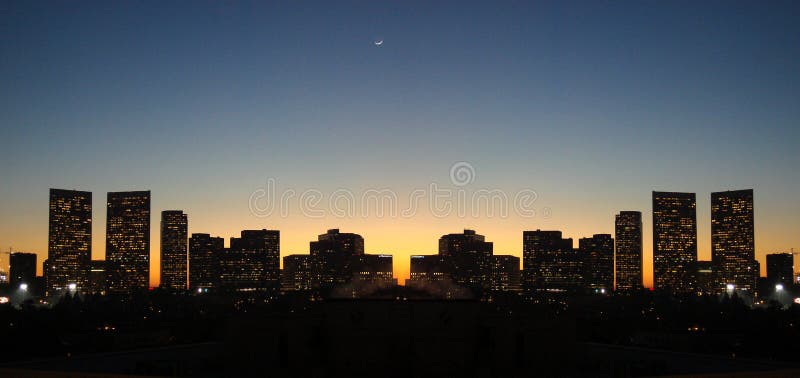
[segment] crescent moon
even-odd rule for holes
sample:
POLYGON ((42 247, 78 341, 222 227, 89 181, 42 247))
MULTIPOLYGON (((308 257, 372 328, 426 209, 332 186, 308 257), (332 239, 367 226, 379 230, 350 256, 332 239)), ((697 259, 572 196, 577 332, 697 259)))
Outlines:
POLYGON ((377 40, 379 41, 376 41, 373 43, 377 46, 381 46, 383 44, 383 40, 377 40))

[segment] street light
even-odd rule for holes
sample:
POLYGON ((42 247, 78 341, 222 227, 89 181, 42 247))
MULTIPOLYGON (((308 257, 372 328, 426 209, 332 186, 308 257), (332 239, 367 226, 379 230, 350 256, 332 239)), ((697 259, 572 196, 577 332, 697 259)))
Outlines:
POLYGON ((27 291, 28 289, 28 284, 24 283, 21 283, 19 287, 20 290, 23 291, 27 291))
POLYGON ((78 286, 74 283, 70 283, 69 285, 68 283, 68 289, 71 291, 76 291, 77 287, 78 286))
POLYGON ((779 292, 783 291, 784 287, 782 284, 777 284, 775 285, 775 289, 778 293, 779 292))
POLYGON ((727 283, 726 288, 729 291, 733 291, 735 289, 735 285, 733 284, 728 284, 727 283))

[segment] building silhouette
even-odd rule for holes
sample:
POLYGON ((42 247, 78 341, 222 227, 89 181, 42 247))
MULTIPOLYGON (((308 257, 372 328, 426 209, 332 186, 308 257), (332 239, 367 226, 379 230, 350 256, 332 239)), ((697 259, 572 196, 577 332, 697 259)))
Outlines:
POLYGON ((511 291, 515 292, 521 290, 521 279, 520 260, 518 256, 504 255, 494 255, 492 258, 492 264, 490 285, 492 290, 497 291, 511 291))
POLYGON ((92 246, 92 192, 57 189, 50 189, 49 198, 48 247, 47 267, 44 271, 47 292, 51 294, 67 289, 71 284, 75 284, 78 290, 82 290, 88 285, 92 246))
POLYGON ((610 234, 596 234, 589 238, 583 238, 579 239, 579 249, 583 263, 583 286, 589 289, 599 290, 603 292, 613 290, 614 280, 614 240, 610 234))
POLYGON ((90 272, 88 293, 93 294, 106 294, 109 290, 109 282, 108 277, 109 265, 107 260, 92 260, 90 264, 90 272))
POLYGON ((228 291, 265 291, 279 288, 280 240, 280 230, 242 230, 239 238, 234 237, 230 238, 230 248, 224 250, 218 254, 219 278, 220 289, 228 291))
POLYGON ((410 258, 410 276, 408 284, 421 286, 436 282, 441 282, 449 278, 448 273, 445 268, 444 257, 440 255, 412 255, 410 258))
POLYGON ((766 254, 766 265, 767 281, 772 285, 780 284, 787 285, 792 284, 794 279, 793 258, 793 254, 789 253, 778 253, 774 254, 766 254))
POLYGON ((150 222, 151 200, 150 191, 134 191, 132 192, 109 192, 107 196, 106 259, 113 264, 113 271, 110 271, 110 290, 116 292, 123 292, 149 288, 150 222))
POLYGON ((342 233, 337 229, 330 229, 324 234, 318 235, 318 240, 310 242, 310 254, 312 258, 312 285, 324 289, 328 289, 349 282, 353 277, 353 257, 364 255, 364 240, 362 236, 354 233, 342 233))
POLYGON ((569 238, 562 238, 562 231, 548 231, 537 230, 523 232, 523 281, 525 290, 575 290, 583 287, 582 272, 583 268, 581 256, 573 247, 573 240, 569 238))
POLYGON ((187 289, 188 261, 187 249, 188 247, 188 222, 187 215, 179 210, 169 210, 161 212, 161 257, 160 261, 161 271, 161 286, 168 289, 177 290, 183 290, 187 289))
POLYGON ((643 264, 643 245, 642 216, 641 212, 635 211, 621 211, 615 218, 615 263, 616 285, 615 290, 624 291, 634 291, 643 288, 643 276, 642 272, 643 264))
POLYGON ((697 293, 710 294, 717 294, 720 292, 719 287, 719 281, 717 277, 717 266, 711 261, 703 261, 699 260, 696 262, 695 277, 695 290, 697 293))
POLYGON ((491 271, 493 264, 492 258, 493 254, 493 242, 485 242, 485 237, 472 230, 465 229, 463 233, 442 235, 439 240, 439 255, 445 259, 446 270, 453 281, 457 284, 468 288, 485 290, 491 288, 491 271))
POLYGON ((653 223, 654 285, 656 289, 682 293, 692 292, 695 288, 694 278, 695 265, 697 258, 697 232, 696 209, 696 195, 692 193, 660 192, 653 191, 652 195, 653 207, 653 223))
POLYGON ((193 233, 189 241, 189 286, 192 291, 201 291, 211 289, 217 289, 219 286, 219 255, 223 253, 224 245, 224 239, 220 237, 212 237, 211 235, 203 233, 193 233))
POLYGON ((738 289, 753 291, 759 274, 755 267, 753 189, 711 193, 711 226, 712 260, 717 268, 718 288, 720 292, 725 289, 726 285, 733 284, 738 289))
POLYGON ((393 256, 385 254, 364 254, 364 237, 354 233, 343 233, 336 229, 332 229, 318 236, 318 240, 309 242, 310 253, 285 256, 280 287, 285 291, 313 291, 324 296, 355 298, 365 297, 376 291, 395 286, 396 282, 393 276, 393 256))
POLYGON ((20 288, 20 285, 24 284, 32 289, 34 285, 36 277, 37 254, 33 253, 16 252, 10 254, 9 259, 10 268, 9 271, 9 282, 12 288, 15 289, 20 288))
POLYGON ((312 270, 312 256, 308 254, 298 254, 283 256, 283 268, 281 272, 281 289, 284 291, 308 291, 314 289, 312 270))

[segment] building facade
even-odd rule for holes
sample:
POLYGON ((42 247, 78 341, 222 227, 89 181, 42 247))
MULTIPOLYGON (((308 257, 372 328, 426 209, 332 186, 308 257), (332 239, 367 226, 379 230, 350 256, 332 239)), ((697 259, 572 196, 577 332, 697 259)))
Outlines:
POLYGON ((624 291, 634 291, 642 289, 643 285, 643 245, 642 216, 641 212, 635 211, 621 211, 615 218, 615 290, 624 291))
POLYGON ((793 262, 793 254, 789 253, 779 253, 775 254, 766 254, 766 267, 767 279, 771 285, 781 284, 786 285, 792 284, 794 275, 793 262))
POLYGON ((110 279, 110 290, 116 292, 125 292, 149 288, 150 240, 150 226, 151 196, 150 191, 135 191, 133 192, 109 192, 107 198, 106 255, 107 260, 114 264, 110 279))
POLYGON ((711 224, 712 260, 717 267, 718 289, 721 293, 725 289, 726 285, 733 284, 737 289, 754 291, 759 272, 754 270, 753 262, 755 259, 753 190, 739 190, 711 193, 711 224))
POLYGON ((183 290, 187 289, 188 272, 188 216, 179 210, 169 210, 161 212, 161 242, 160 246, 161 250, 160 260, 161 272, 160 278, 161 282, 161 287, 173 290, 183 290))
POLYGON ((613 290, 614 284, 614 240, 610 234, 596 234, 589 238, 581 238, 579 241, 579 249, 583 263, 583 272, 584 288, 600 290, 604 292, 613 290))
POLYGON ((580 254, 573 247, 573 240, 569 238, 562 238, 562 231, 548 231, 537 230, 523 232, 523 284, 525 290, 575 290, 583 287, 582 272, 583 268, 580 254))
POLYGON ((189 286, 192 291, 201 291, 209 289, 216 289, 219 285, 219 268, 218 259, 224 248, 224 239, 220 237, 212 237, 211 235, 202 233, 193 233, 189 241, 189 286))
POLYGON ((36 273, 37 255, 33 253, 16 252, 9 255, 10 272, 9 283, 13 289, 18 289, 23 283, 28 287, 33 287, 36 279, 36 273))
POLYGON ((82 290, 88 286, 92 246, 92 192, 56 189, 50 189, 49 196, 48 259, 48 265, 44 272, 47 294, 54 294, 59 291, 67 289, 71 284, 75 284, 78 290, 82 290))
POLYGON ((697 232, 696 209, 696 193, 658 192, 652 192, 653 210, 653 225, 654 285, 656 289, 680 293, 688 293, 695 290, 695 265, 697 258, 697 232))

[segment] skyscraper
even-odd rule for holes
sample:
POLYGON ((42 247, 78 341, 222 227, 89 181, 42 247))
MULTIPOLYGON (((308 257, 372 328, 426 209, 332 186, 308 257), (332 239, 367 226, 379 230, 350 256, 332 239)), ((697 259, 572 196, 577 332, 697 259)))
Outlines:
POLYGON ((717 267, 718 288, 721 292, 729 284, 733 284, 737 289, 754 290, 758 272, 754 270, 753 262, 755 258, 754 237, 753 189, 711 193, 711 203, 712 261, 717 267))
POLYGON ((283 257, 283 268, 281 272, 281 288, 285 291, 306 291, 311 290, 315 287, 312 278, 312 256, 307 254, 297 254, 283 257))
POLYGON ((553 289, 558 290, 573 290, 582 286, 582 263, 580 254, 573 247, 573 242, 572 238, 564 239, 560 231, 548 231, 536 230, 523 232, 523 283, 525 290, 553 289))
POLYGON ((187 268, 188 260, 187 252, 188 232, 188 222, 187 215, 179 210, 170 210, 161 212, 161 257, 160 261, 161 267, 161 286, 165 288, 176 290, 185 290, 187 287, 187 276, 188 272, 187 268))
POLYGON ((605 290, 609 291, 613 289, 614 272, 614 239, 608 234, 596 234, 589 238, 581 238, 579 241, 579 248, 583 262, 583 274, 584 286, 591 289, 605 290))
POLYGON ((654 283, 656 289, 673 291, 679 293, 687 293, 694 290, 694 275, 697 250, 696 195, 692 193, 658 192, 653 191, 652 195, 653 207, 653 225, 654 283))
POLYGON ((224 239, 220 237, 213 237, 208 234, 198 233, 193 233, 189 242, 189 284, 192 291, 214 288, 218 288, 219 284, 218 263, 218 259, 224 248, 224 239))
POLYGON ((44 272, 48 294, 52 294, 60 290, 64 290, 71 284, 75 284, 78 290, 82 290, 88 286, 91 257, 92 231, 92 193, 88 192, 57 189, 50 189, 49 198, 48 261, 48 265, 44 272))
POLYGON ((616 275, 616 290, 625 291, 629 291, 641 289, 643 285, 643 276, 642 272, 643 262, 643 245, 642 216, 641 212, 635 211, 621 211, 615 218, 615 233, 616 249, 615 253, 616 275))
POLYGON ((793 254, 789 253, 778 253, 774 254, 766 254, 766 270, 768 282, 772 285, 779 284, 788 285, 793 283, 794 272, 793 267, 793 254))
POLYGON ((13 290, 19 288, 21 284, 25 284, 32 288, 34 284, 36 276, 36 265, 37 255, 34 253, 15 252, 10 254, 9 260, 10 266, 10 278, 9 282, 13 290))
POLYGON ((149 285, 150 221, 151 195, 149 191, 137 191, 133 192, 109 192, 107 196, 106 258, 113 264, 112 278, 110 280, 110 291, 122 292, 140 289, 147 289, 149 285))

